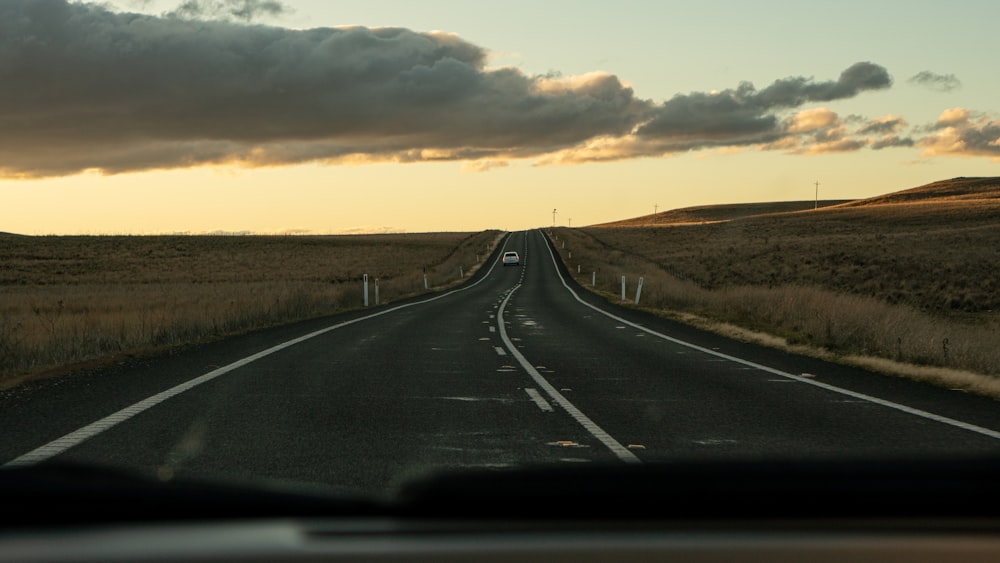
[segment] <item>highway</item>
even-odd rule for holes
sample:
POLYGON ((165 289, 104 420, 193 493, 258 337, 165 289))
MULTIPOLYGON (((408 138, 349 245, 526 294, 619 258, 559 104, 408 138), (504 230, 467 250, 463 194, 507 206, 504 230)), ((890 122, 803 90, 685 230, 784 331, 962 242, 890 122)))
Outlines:
POLYGON ((473 277, 455 290, 250 334, 57 379, 43 380, 0 393, 0 462, 13 466, 56 460, 85 461, 132 468, 166 477, 176 475, 315 482, 361 492, 381 492, 426 470, 535 464, 637 464, 699 459, 948 456, 995 454, 1000 450, 1000 408, 990 399, 730 340, 643 312, 612 305, 575 284, 561 267, 541 230, 512 233, 473 277), (504 250, 518 250, 523 261, 519 267, 503 267, 497 259, 504 250))

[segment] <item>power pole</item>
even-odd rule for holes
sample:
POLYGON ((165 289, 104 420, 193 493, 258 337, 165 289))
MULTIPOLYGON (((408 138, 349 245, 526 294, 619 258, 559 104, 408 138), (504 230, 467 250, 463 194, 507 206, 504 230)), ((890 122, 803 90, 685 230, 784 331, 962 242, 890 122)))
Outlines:
POLYGON ((819 183, 817 180, 815 183, 815 199, 814 210, 818 209, 818 189, 819 183))
POLYGON ((654 216, 657 212, 658 208, 658 204, 654 204, 654 216))
POLYGON ((552 222, 553 228, 556 224, 556 216, 557 210, 554 208, 552 212, 553 220, 552 218, 552 222))

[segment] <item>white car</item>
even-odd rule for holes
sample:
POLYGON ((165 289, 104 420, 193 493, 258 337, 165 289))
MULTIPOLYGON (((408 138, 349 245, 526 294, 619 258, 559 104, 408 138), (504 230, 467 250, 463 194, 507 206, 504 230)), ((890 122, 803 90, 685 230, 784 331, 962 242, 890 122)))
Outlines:
POLYGON ((520 262, 519 256, 517 252, 512 251, 508 251, 503 254, 502 263, 505 267, 509 265, 518 266, 520 262))

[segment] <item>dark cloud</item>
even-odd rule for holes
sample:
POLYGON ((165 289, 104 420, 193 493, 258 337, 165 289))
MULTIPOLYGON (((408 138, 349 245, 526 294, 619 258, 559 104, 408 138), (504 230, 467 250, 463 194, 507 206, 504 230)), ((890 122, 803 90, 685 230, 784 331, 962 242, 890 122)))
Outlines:
POLYGON ((283 3, 276 0, 187 0, 180 3, 178 7, 165 15, 169 17, 196 19, 206 18, 211 19, 225 19, 232 18, 246 22, 251 21, 262 15, 271 16, 276 16, 284 14, 290 11, 283 3))
POLYGON ((894 133, 907 125, 901 117, 893 117, 888 119, 878 120, 873 120, 866 123, 857 131, 861 134, 882 134, 882 135, 894 133))
MULTIPOLYGON (((358 156, 370 158, 417 160, 540 154, 575 144, 595 135, 627 133, 649 106, 612 75, 564 79, 527 76, 515 69, 487 70, 485 50, 451 34, 415 32, 397 28, 322 28, 298 31, 257 25, 111 12, 98 5, 51 0, 6 0, 0 3, 0 150, 6 175, 38 176, 68 174, 88 169, 116 172, 207 163, 280 164, 358 156)), ((267 3, 241 2, 255 10, 267 3)))
POLYGON ((715 93, 696 93, 675 96, 653 112, 653 118, 639 129, 638 136, 647 138, 672 139, 691 147, 722 143, 739 145, 773 141, 783 134, 775 111, 798 107, 808 102, 824 102, 853 97, 862 91, 888 88, 893 81, 884 67, 868 62, 860 62, 842 72, 838 80, 818 83, 803 77, 793 77, 779 80, 759 91, 750 83, 741 83, 738 88, 715 93))
POLYGON ((804 104, 830 102, 889 87, 893 81, 885 68, 867 61, 851 65, 835 80, 819 82, 803 77, 785 77, 758 91, 750 82, 722 92, 681 94, 659 104, 640 99, 616 77, 606 73, 569 77, 557 75, 529 76, 514 68, 489 69, 486 50, 449 33, 420 33, 400 28, 323 28, 296 30, 244 23, 260 16, 280 15, 286 9, 281 2, 264 0, 190 0, 162 17, 110 11, 101 5, 53 0, 0 0, 0 176, 61 176, 91 169, 109 173, 224 163, 252 166, 277 166, 304 162, 465 160, 477 162, 467 169, 488 170, 515 158, 535 158, 543 162, 576 162, 652 156, 716 147, 756 147, 800 153, 840 152, 870 146, 903 146, 899 123, 864 121, 854 132, 829 109, 801 109, 804 104))
POLYGON ((615 141, 604 139, 548 158, 544 162, 560 163, 656 156, 686 151, 721 147, 732 148, 758 146, 766 150, 784 150, 795 153, 811 154, 857 150, 869 144, 866 140, 848 138, 842 122, 829 110, 808 110, 788 115, 790 111, 809 103, 834 101, 854 97, 864 91, 885 89, 891 86, 892 78, 884 67, 868 62, 859 62, 844 70, 835 81, 817 82, 805 77, 790 77, 776 81, 760 91, 748 82, 741 83, 735 88, 712 93, 698 92, 678 95, 651 109, 633 135, 615 141))
POLYGON ((922 71, 907 80, 909 83, 929 88, 936 91, 947 92, 954 90, 961 87, 961 81, 953 74, 938 74, 928 71, 922 71))
POLYGON ((862 136, 873 136, 868 140, 870 147, 874 150, 879 150, 887 148, 904 147, 911 147, 915 145, 915 141, 911 138, 898 136, 900 132, 907 128, 907 122, 900 116, 889 116, 879 119, 867 120, 857 129, 856 134, 862 136))
POLYGON ((871 148, 875 150, 880 150, 885 148, 904 147, 913 147, 916 143, 913 139, 895 136, 887 136, 876 140, 871 143, 871 148))

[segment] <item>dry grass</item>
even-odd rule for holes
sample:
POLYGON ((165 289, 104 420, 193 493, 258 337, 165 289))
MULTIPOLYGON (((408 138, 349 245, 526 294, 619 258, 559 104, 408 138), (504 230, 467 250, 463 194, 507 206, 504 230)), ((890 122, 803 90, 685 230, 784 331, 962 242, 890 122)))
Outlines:
POLYGON ((435 233, 391 235, 311 236, 99 236, 43 237, 0 236, 0 386, 9 386, 30 377, 42 375, 88 361, 105 361, 121 354, 135 354, 199 342, 260 328, 363 307, 362 278, 369 275, 369 304, 374 304, 374 280, 378 278, 380 304, 424 292, 424 275, 431 291, 454 285, 475 271, 503 233, 486 231, 475 233, 435 233))
POLYGON ((595 291, 620 301, 621 275, 627 276, 627 299, 633 300, 637 278, 644 277, 640 306, 740 328, 750 334, 767 334, 785 347, 799 346, 841 359, 877 358, 879 369, 941 382, 1000 397, 997 385, 982 383, 1000 377, 1000 193, 1000 178, 958 178, 876 198, 796 211, 775 212, 777 205, 723 206, 715 216, 708 208, 696 208, 701 223, 690 222, 691 212, 665 212, 684 223, 664 224, 643 219, 578 229, 554 229, 564 261, 585 287, 596 277, 595 291))

